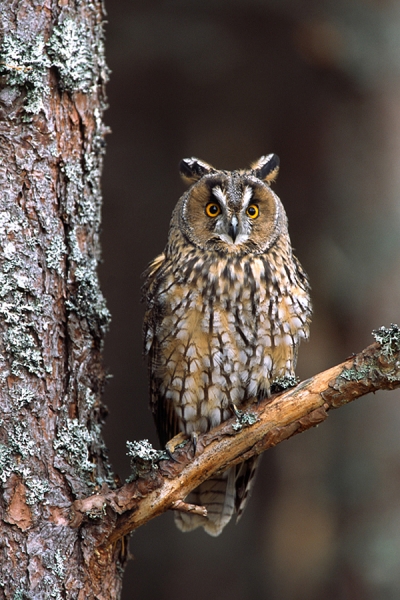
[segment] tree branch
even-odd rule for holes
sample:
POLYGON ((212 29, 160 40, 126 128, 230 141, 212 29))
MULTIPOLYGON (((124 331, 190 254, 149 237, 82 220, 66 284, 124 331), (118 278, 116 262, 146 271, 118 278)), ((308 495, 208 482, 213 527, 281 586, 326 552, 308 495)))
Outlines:
POLYGON ((224 470, 254 455, 260 454, 269 448, 292 436, 321 423, 327 418, 329 410, 342 406, 357 398, 381 389, 390 390, 400 387, 400 331, 396 324, 387 329, 382 327, 374 332, 377 342, 342 363, 303 382, 288 391, 248 406, 245 412, 225 422, 208 433, 199 436, 195 456, 192 442, 179 444, 172 459, 155 461, 150 456, 147 462, 147 473, 142 459, 141 465, 142 473, 140 477, 116 490, 103 489, 101 493, 75 502, 73 506, 73 521, 77 527, 89 514, 92 518, 98 510, 110 510, 118 515, 114 520, 114 525, 103 543, 103 548, 169 509, 201 511, 202 506, 196 508, 183 502, 188 493, 216 472, 224 470))

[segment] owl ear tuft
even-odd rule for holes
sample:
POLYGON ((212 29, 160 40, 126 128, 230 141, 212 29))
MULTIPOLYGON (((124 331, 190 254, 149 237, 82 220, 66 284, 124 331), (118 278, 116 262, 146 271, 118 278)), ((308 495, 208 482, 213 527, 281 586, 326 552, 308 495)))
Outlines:
POLYGON ((190 183, 190 184, 195 182, 205 175, 215 171, 215 169, 210 165, 194 157, 186 158, 181 160, 179 167, 181 175, 185 182, 190 183))
POLYGON ((275 180, 278 174, 280 161, 278 156, 275 154, 268 154, 270 155, 263 156, 251 165, 252 170, 254 175, 258 178, 270 184, 275 180))

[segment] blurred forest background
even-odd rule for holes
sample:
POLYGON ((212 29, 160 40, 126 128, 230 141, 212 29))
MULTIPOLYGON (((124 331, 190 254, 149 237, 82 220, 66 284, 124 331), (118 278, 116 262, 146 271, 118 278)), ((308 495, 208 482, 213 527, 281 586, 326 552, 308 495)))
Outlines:
MULTIPOLYGON (((110 412, 104 431, 113 466, 123 479, 130 473, 125 441, 147 438, 158 447, 148 401, 146 366, 142 358, 140 276, 150 260, 164 249, 171 211, 185 188, 178 174, 179 159, 193 155, 223 169, 243 168, 263 154, 274 152, 281 157, 281 171, 274 188, 286 207, 293 246, 311 280, 314 311, 310 343, 301 345, 298 372, 303 379, 331 366, 373 342, 370 330, 399 321, 400 275, 400 2, 396 0, 148 0, 108 0, 107 55, 112 74, 108 89, 110 107, 105 120, 111 128, 105 165, 101 281, 114 320, 106 340, 105 361, 113 377, 104 396, 110 412)), ((385 392, 363 399, 330 415, 327 422, 265 453, 253 496, 239 525, 230 524, 219 538, 212 539, 201 531, 183 535, 175 528, 171 514, 164 515, 132 534, 131 551, 134 557, 127 568, 123 599, 178 600, 213 598, 220 600, 397 600, 400 596, 400 392, 385 392)))

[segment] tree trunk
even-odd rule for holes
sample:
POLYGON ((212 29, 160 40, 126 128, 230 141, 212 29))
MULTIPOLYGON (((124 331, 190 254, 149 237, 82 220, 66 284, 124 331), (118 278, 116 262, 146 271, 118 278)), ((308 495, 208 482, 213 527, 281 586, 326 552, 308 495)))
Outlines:
POLYGON ((105 380, 101 352, 109 315, 98 284, 99 236, 101 199, 100 182, 105 129, 101 119, 105 106, 104 84, 107 77, 103 46, 103 8, 101 0, 47 0, 41 4, 31 0, 3 3, 1 9, 2 37, 0 50, 1 172, 0 219, 0 463, 1 574, 0 583, 3 598, 58 599, 80 598, 117 599, 120 595, 124 559, 122 542, 99 551, 95 550, 98 535, 107 529, 108 516, 103 517, 101 530, 91 523, 76 530, 70 524, 70 508, 73 501, 92 494, 104 484, 114 485, 100 431, 105 411, 100 399, 105 380))

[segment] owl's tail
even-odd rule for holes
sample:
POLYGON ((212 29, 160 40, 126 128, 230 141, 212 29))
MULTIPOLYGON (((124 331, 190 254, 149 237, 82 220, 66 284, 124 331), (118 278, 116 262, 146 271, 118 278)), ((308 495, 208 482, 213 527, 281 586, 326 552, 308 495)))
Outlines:
POLYGON ((243 511, 254 482, 254 478, 259 457, 254 457, 241 464, 205 481, 186 498, 186 502, 207 507, 207 517, 181 512, 174 512, 176 526, 183 532, 191 531, 201 526, 210 536, 218 536, 236 512, 238 521, 243 511))

